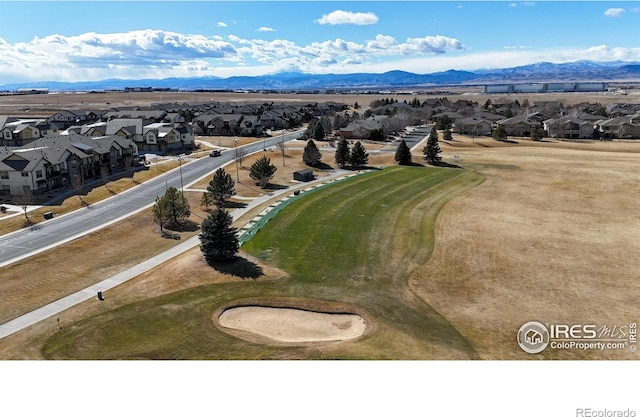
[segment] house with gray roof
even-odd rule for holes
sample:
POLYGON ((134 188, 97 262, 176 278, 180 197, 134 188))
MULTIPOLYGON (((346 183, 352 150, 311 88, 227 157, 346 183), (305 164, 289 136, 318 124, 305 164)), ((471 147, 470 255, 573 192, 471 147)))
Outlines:
POLYGON ((582 139, 586 139, 593 138, 594 130, 594 123, 569 116, 563 116, 558 118, 552 118, 548 119, 543 122, 543 127, 548 137, 555 138, 582 139))
POLYGON ((40 193, 77 183, 82 184, 86 181, 126 169, 132 161, 133 154, 137 153, 137 147, 133 141, 116 136, 92 137, 71 132, 70 134, 37 139, 28 145, 17 147, 5 147, 0 150, 0 192, 16 196, 28 193, 40 193))

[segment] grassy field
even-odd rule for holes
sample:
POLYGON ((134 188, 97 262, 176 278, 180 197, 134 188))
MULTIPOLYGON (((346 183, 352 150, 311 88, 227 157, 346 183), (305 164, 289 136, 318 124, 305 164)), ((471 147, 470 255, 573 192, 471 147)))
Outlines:
POLYGON ((447 321, 414 294, 408 287, 408 280, 414 270, 427 260, 433 247, 433 225, 439 209, 454 196, 482 181, 482 177, 470 171, 416 167, 396 167, 373 172, 316 192, 286 208, 290 212, 303 212, 305 216, 292 216, 283 213, 247 244, 246 251, 266 258, 288 274, 288 278, 274 281, 226 282, 203 286, 121 306, 75 323, 58 332, 45 343, 42 353, 48 358, 225 358, 246 359, 275 358, 428 358, 475 358, 474 350, 447 321), (356 342, 290 347, 263 345, 246 342, 219 331, 212 323, 212 313, 222 306, 246 302, 254 304, 283 304, 330 311, 356 311, 369 318, 373 326, 367 337, 356 342), (395 230, 410 230, 414 233, 397 234, 395 230))

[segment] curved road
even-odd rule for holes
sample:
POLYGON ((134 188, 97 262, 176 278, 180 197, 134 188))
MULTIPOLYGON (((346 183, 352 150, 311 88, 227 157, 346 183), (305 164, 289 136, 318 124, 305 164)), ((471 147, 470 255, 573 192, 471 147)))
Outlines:
MULTIPOLYGON (((157 196, 163 195, 168 185, 180 189, 181 184, 188 184, 210 173, 219 167, 234 160, 234 150, 230 150, 215 158, 206 157, 182 164, 181 169, 176 169, 137 186, 127 191, 90 206, 41 223, 31 229, 25 229, 0 237, 0 268, 17 261, 79 237, 131 215, 153 204, 157 196)), ((269 148, 280 142, 296 139, 305 131, 301 130, 245 145, 242 147, 248 154, 260 151, 265 147, 269 148)))

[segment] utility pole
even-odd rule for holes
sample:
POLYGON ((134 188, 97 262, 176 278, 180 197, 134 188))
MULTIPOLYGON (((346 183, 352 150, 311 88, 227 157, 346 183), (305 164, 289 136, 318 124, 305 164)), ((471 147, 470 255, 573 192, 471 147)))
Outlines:
POLYGON ((181 186, 181 192, 183 195, 183 180, 181 166, 181 162, 184 157, 184 154, 180 154, 182 155, 178 155, 179 167, 180 176, 181 186))
POLYGON ((234 139, 234 144, 235 158, 236 170, 237 182, 240 183, 239 175, 238 160, 238 154, 237 147, 238 141, 237 137, 235 138, 234 139))

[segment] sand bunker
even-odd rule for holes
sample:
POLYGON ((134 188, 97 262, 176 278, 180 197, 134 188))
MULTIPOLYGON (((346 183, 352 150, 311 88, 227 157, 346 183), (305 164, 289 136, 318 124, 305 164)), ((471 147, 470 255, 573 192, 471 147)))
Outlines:
POLYGON ((292 308, 285 308, 254 306, 228 308, 220 315, 218 319, 221 326, 231 329, 239 330, 255 334, 281 342, 289 342, 289 343, 350 340, 361 336, 366 331, 366 323, 362 317, 356 314, 342 313, 322 313, 306 311, 292 308))

